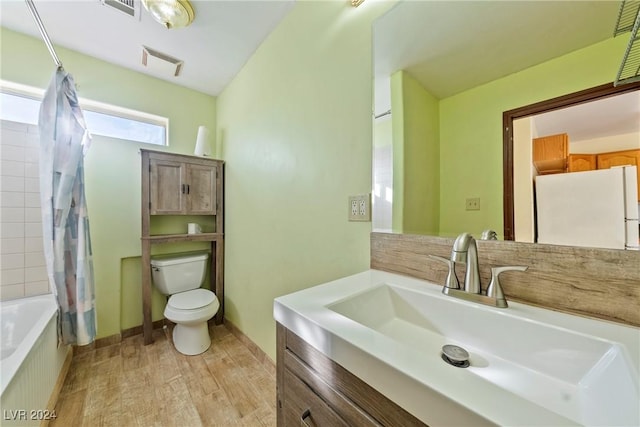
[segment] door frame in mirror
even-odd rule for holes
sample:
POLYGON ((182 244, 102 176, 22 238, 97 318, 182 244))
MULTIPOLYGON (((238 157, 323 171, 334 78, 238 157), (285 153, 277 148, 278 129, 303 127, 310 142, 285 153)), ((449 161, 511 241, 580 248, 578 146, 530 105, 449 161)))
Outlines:
POLYGON ((522 118, 568 107, 629 92, 640 90, 640 81, 616 86, 609 83, 525 106, 503 112, 503 200, 504 240, 515 240, 514 219, 513 155, 513 121, 522 118))

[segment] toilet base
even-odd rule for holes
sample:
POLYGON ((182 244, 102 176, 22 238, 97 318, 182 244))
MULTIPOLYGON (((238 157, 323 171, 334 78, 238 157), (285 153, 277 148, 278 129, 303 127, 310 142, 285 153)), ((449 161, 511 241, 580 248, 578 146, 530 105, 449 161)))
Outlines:
POLYGON ((203 353, 210 347, 211 341, 208 328, 208 323, 206 321, 196 324, 176 324, 173 330, 173 340, 176 350, 185 355, 195 355, 203 353))

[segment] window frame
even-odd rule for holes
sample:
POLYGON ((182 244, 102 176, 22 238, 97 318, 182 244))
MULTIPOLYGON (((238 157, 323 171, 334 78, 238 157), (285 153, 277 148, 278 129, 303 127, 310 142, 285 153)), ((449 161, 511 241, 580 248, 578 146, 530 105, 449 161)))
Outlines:
MULTIPOLYGON (((139 143, 162 147, 169 147, 169 118, 149 113, 110 104, 79 97, 78 101, 82 109, 88 111, 95 113, 162 127, 164 128, 164 138, 162 144, 127 139, 109 135, 105 135, 99 132, 93 132, 89 130, 92 134, 139 143)), ((9 81, 0 79, 0 93, 12 95, 34 100, 41 102, 46 90, 38 88, 9 81)))

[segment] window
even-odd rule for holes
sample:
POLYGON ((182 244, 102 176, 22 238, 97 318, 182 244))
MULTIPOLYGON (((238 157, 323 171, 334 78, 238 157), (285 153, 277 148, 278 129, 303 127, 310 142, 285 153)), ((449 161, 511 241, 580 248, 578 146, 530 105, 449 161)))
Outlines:
MULTIPOLYGON (((157 145, 168 145, 168 118, 79 98, 80 103, 88 129, 92 134, 157 145)), ((0 81, 0 119, 29 124, 37 125, 40 106, 44 91, 33 88, 4 81, 0 81)))

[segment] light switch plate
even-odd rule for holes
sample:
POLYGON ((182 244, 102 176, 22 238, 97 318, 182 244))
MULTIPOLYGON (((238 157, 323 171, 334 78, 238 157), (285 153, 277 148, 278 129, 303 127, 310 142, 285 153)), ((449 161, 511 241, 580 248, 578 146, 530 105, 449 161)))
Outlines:
POLYGON ((348 211, 349 213, 348 217, 349 221, 371 221, 371 193, 355 195, 349 197, 348 211))

